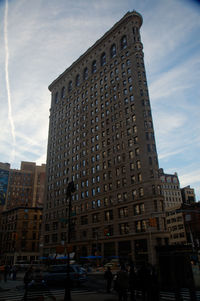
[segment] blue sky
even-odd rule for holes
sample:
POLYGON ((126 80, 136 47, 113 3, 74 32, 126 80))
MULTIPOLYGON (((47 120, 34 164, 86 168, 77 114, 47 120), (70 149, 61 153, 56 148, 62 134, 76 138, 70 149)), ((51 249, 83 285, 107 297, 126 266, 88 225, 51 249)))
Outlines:
POLYGON ((145 61, 156 139, 160 167, 167 173, 178 173, 181 187, 188 185, 194 188, 198 199, 200 199, 200 158, 199 154, 200 144, 200 39, 200 1, 186 0, 58 0, 0 0, 0 115, 0 162, 10 162, 12 168, 20 168, 20 161, 35 161, 39 164, 46 163, 46 155, 50 101, 49 84, 69 66, 128 11, 136 10, 143 15, 143 25, 141 31, 142 40, 144 47, 145 61))

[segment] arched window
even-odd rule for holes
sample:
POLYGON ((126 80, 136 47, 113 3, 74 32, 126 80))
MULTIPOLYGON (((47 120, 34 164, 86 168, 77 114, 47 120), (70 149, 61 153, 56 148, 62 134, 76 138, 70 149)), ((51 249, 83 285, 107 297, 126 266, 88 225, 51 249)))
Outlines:
POLYGON ((72 89, 72 81, 70 81, 68 85, 68 91, 69 93, 72 89))
POLYGON ((127 39, 126 35, 124 35, 121 40, 121 49, 125 49, 127 46, 127 39))
POLYGON ((93 61, 92 66, 92 73, 95 73, 97 69, 96 61, 97 60, 93 61))
POLYGON ((55 93, 54 102, 57 103, 58 103, 58 92, 55 93))
POLYGON ((64 98, 65 96, 65 87, 63 85, 61 92, 61 98, 64 98))
POLYGON ((76 77, 76 86, 79 86, 80 84, 80 77, 79 73, 76 77))
POLYGON ((106 56, 105 51, 103 54, 102 52, 101 59, 101 66, 104 66, 106 63, 106 56))
POLYGON ((88 78, 88 69, 87 66, 84 70, 83 75, 84 80, 87 80, 88 78))
POLYGON ((116 46, 117 45, 113 44, 110 49, 110 57, 112 58, 116 56, 116 46))

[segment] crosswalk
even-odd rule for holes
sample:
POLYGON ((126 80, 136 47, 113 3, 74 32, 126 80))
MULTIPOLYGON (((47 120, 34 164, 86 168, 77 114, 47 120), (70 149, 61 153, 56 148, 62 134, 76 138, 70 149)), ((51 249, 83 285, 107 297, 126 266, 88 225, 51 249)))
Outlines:
MULTIPOLYGON (((27 301, 38 301, 42 300, 47 301, 53 301, 60 297, 62 298, 65 294, 65 290, 63 289, 52 289, 50 290, 46 289, 43 289, 39 290, 30 290, 28 293, 27 301)), ((0 291, 0 301, 22 301, 23 299, 24 293, 24 289, 19 290, 15 289, 11 290, 5 291, 0 291)), ((165 291, 161 291, 160 294, 160 300, 163 301, 176 301, 174 292, 165 291)), ((86 289, 73 289, 71 292, 72 296, 79 295, 86 295, 95 294, 98 292, 94 291, 90 291, 86 289)), ((181 293, 182 301, 190 301, 190 294, 188 289, 182 289, 180 293, 181 293)), ((196 300, 200 300, 200 291, 196 291, 196 300)), ((139 291, 137 292, 138 297, 141 297, 141 292, 139 291)))
MULTIPOLYGON (((28 291, 27 300, 28 301, 37 301, 41 300, 48 301, 53 301, 57 299, 55 298, 63 297, 65 293, 65 290, 63 289, 47 290, 44 289, 40 290, 32 290, 28 291)), ((24 296, 24 290, 10 290, 8 291, 1 291, 0 296, 0 301, 22 301, 24 296)), ((89 291, 85 289, 81 289, 77 290, 72 290, 71 294, 74 295, 95 294, 96 292, 89 291)))
MULTIPOLYGON (((171 301, 175 301, 176 300, 175 297, 175 293, 173 292, 168 292, 164 291, 166 292, 161 291, 160 294, 161 300, 171 301)), ((189 301, 191 300, 190 295, 190 293, 188 289, 181 289, 180 293, 182 300, 183 301, 189 301)), ((200 301, 200 291, 196 291, 196 300, 199 300, 200 301)))
MULTIPOLYGON (((163 301, 176 301, 175 294, 174 292, 166 291, 161 291, 160 294, 160 300, 163 301)), ((180 293, 182 300, 180 301, 191 301, 190 294, 189 290, 187 289, 181 289, 180 293)), ((200 291, 196 291, 196 300, 199 301, 200 301, 200 291)), ((140 300, 141 296, 141 291, 137 291, 137 295, 139 298, 140 300)))

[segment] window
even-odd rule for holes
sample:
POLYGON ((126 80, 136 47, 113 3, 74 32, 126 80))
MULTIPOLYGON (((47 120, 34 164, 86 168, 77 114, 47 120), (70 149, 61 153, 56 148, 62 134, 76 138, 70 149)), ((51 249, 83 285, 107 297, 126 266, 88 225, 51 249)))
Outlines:
POLYGON ((128 207, 122 207, 118 209, 118 214, 120 219, 121 218, 128 217, 128 207))
POLYGON ((136 232, 145 232, 147 229, 147 224, 145 220, 139 220, 141 221, 136 221, 135 224, 136 232))
POLYGON ((129 158, 132 159, 134 158, 134 153, 135 152, 131 151, 129 153, 129 158))
POLYGON ((57 238, 57 233, 53 234, 52 235, 52 242, 57 242, 58 236, 57 238))
POLYGON ((139 195, 141 198, 144 194, 144 192, 143 188, 139 188, 139 195))
POLYGON ((110 57, 112 58, 116 56, 116 46, 114 43, 111 47, 110 52, 110 57))
POLYGON ((97 202, 97 207, 100 207, 101 205, 101 200, 98 199, 97 202))
POLYGON ((65 96, 65 87, 63 85, 61 92, 61 98, 64 98, 65 96))
POLYGON ((96 59, 94 62, 93 60, 92 67, 92 73, 95 73, 97 70, 96 59))
POLYGON ((132 197, 134 201, 135 199, 137 195, 137 194, 136 190, 133 190, 132 193, 132 197))
POLYGON ((118 192, 117 197, 118 202, 121 202, 122 200, 122 195, 123 194, 119 193, 118 192))
POLYGON ((99 213, 96 213, 92 215, 92 222, 95 223, 96 223, 100 221, 99 217, 99 213))
POLYGON ((70 81, 68 85, 68 91, 69 93, 72 89, 72 81, 70 81))
POLYGON ((127 46, 127 39, 126 35, 124 35, 121 40, 121 49, 125 49, 127 46))
POLYGON ((137 168, 138 169, 142 168, 141 167, 141 164, 139 160, 136 162, 137 168))
POLYGON ((108 221, 113 220, 113 211, 112 210, 108 210, 106 211, 105 212, 105 221, 108 221))
POLYGON ((86 214, 85 216, 81 216, 81 225, 89 224, 88 223, 88 217, 86 214))
POLYGON ((126 234, 130 233, 129 232, 129 224, 127 223, 121 223, 123 224, 119 224, 119 231, 121 235, 126 234))
POLYGON ((87 80, 88 78, 88 69, 87 66, 84 70, 83 75, 84 80, 87 80))
POLYGON ((95 196, 95 192, 96 192, 94 187, 92 190, 92 196, 95 196))
POLYGON ((106 63, 106 56, 105 51, 101 56, 101 66, 104 66, 106 63))
POLYGON ((54 98, 54 102, 57 103, 58 103, 58 93, 57 91, 54 98))
POLYGON ((76 86, 79 86, 80 84, 80 77, 79 73, 76 77, 76 86))
POLYGON ((133 209, 134 211, 134 215, 139 215, 144 214, 145 210, 144 212, 144 203, 142 203, 134 205, 133 209))

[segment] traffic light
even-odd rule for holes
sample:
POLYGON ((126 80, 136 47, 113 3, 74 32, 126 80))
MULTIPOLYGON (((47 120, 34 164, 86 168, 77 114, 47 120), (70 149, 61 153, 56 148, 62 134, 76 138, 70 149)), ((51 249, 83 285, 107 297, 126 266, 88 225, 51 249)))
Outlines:
POLYGON ((157 225, 156 218, 149 218, 149 226, 152 227, 156 227, 157 225))
POLYGON ((104 236, 110 236, 110 233, 108 228, 105 228, 104 231, 104 236))

